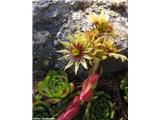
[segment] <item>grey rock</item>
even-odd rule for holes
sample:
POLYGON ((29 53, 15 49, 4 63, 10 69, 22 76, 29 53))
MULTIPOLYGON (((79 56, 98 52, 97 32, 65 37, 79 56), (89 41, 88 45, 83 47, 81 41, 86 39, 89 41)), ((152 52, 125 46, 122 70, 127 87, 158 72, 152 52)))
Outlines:
MULTIPOLYGON (((78 30, 83 31, 93 26, 89 22, 88 24, 87 18, 86 16, 91 12, 100 13, 101 9, 105 9, 105 13, 106 12, 111 15, 110 16, 110 21, 118 30, 121 34, 121 36, 117 39, 116 40, 117 46, 124 50, 121 52, 126 55, 127 55, 128 51, 127 33, 128 25, 127 27, 128 20, 127 7, 128 5, 126 0, 120 0, 121 2, 120 3, 116 3, 110 0, 36 0, 34 1, 33 2, 33 80, 37 81, 38 80, 42 80, 43 78, 46 74, 48 70, 53 69, 63 69, 67 62, 68 61, 60 61, 56 60, 62 55, 56 53, 56 50, 63 49, 61 45, 60 45, 58 41, 60 40, 65 41, 67 41, 67 37, 68 33, 73 33, 78 30)), ((119 65, 121 66, 117 68, 117 62, 116 64, 111 62, 109 62, 110 72, 120 71, 121 70, 126 69, 127 63, 119 65)), ((78 73, 78 76, 83 77, 87 76, 87 71, 85 70, 81 67, 81 68, 78 73)), ((70 69, 66 71, 69 73, 73 75, 74 71, 75 70, 71 69, 70 69)))

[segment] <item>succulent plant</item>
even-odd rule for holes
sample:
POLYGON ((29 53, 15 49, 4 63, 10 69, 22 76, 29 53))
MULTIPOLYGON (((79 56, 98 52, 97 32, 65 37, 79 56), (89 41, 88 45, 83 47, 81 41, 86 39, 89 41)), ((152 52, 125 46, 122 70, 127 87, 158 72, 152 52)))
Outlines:
POLYGON ((103 92, 101 91, 96 93, 95 92, 95 96, 89 103, 88 101, 87 107, 85 111, 85 120, 110 120, 114 118, 115 113, 114 106, 109 99, 109 96, 103 92))
POLYGON ((46 77, 45 77, 43 81, 40 81, 37 87, 39 93, 52 99, 55 103, 61 99, 67 96, 71 91, 71 87, 68 81, 68 75, 63 71, 56 71, 53 70, 49 71, 46 77))
POLYGON ((106 15, 103 10, 99 16, 95 14, 89 16, 90 21, 91 21, 94 26, 94 27, 84 32, 78 32, 73 35, 69 35, 69 41, 67 42, 61 42, 65 48, 64 50, 60 50, 56 52, 63 53, 64 55, 63 57, 59 58, 59 60, 63 60, 65 59, 69 61, 65 68, 66 69, 72 66, 73 65, 75 65, 75 73, 76 75, 80 64, 86 69, 88 68, 87 65, 87 61, 85 60, 88 60, 91 65, 96 64, 93 62, 95 59, 99 59, 99 61, 106 60, 110 57, 114 57, 116 59, 121 59, 122 61, 123 62, 127 60, 127 57, 123 55, 120 54, 121 50, 117 48, 113 38, 114 38, 117 36, 117 32, 112 26, 106 18, 106 15))
POLYGON ((90 53, 88 54, 93 58, 99 58, 101 60, 106 60, 110 57, 113 57, 117 59, 121 59, 122 61, 122 62, 127 60, 127 57, 123 55, 120 54, 121 50, 117 48, 116 44, 115 43, 113 38, 114 38, 118 37, 118 33, 114 27, 113 29, 113 27, 110 22, 109 22, 107 18, 107 13, 106 15, 103 9, 102 10, 100 14, 100 15, 93 13, 90 15, 88 17, 90 21, 94 26, 95 27, 89 30, 85 31, 85 33, 84 33, 90 42, 90 46, 89 47, 95 49, 91 49, 90 53))
POLYGON ((33 118, 37 119, 35 118, 39 119, 44 118, 50 118, 54 116, 53 108, 52 110, 50 105, 51 104, 49 104, 45 102, 39 101, 37 101, 33 103, 33 118))
POLYGON ((121 79, 121 83, 120 87, 124 92, 124 98, 127 103, 128 101, 128 73, 126 73, 126 74, 122 80, 121 79))

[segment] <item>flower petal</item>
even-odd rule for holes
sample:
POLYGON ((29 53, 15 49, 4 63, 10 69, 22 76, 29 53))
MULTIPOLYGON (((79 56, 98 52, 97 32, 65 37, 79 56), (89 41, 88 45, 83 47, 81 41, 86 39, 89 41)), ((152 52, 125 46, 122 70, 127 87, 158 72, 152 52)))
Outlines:
POLYGON ((108 56, 104 55, 101 57, 103 61, 104 60, 108 58, 106 57, 108 56))
POLYGON ((55 52, 61 53, 65 53, 63 54, 68 53, 69 53, 69 51, 65 49, 63 50, 59 50, 55 52))
POLYGON ((87 42, 85 46, 87 49, 90 45, 90 42, 87 42))
POLYGON ((85 54, 83 57, 89 60, 91 59, 91 57, 85 54))
POLYGON ((65 68, 65 70, 73 65, 73 62, 71 61, 69 61, 65 68))
POLYGON ((58 58, 58 60, 64 60, 68 59, 69 55, 65 55, 65 56, 58 58))
POLYGON ((127 60, 127 57, 123 55, 115 53, 110 53, 109 56, 111 56, 117 59, 121 59, 122 63, 123 62, 127 60))
POLYGON ((85 60, 82 60, 81 63, 85 69, 88 69, 87 64, 85 60))
POLYGON ((70 34, 68 34, 68 37, 70 41, 74 41, 74 37, 70 34))
POLYGON ((92 48, 88 48, 88 49, 84 51, 84 53, 88 53, 92 51, 94 49, 92 48))
POLYGON ((75 62, 75 73, 76 75, 79 68, 79 64, 81 64, 79 62, 75 62))
POLYGON ((64 47, 68 47, 69 46, 69 42, 59 41, 64 47))

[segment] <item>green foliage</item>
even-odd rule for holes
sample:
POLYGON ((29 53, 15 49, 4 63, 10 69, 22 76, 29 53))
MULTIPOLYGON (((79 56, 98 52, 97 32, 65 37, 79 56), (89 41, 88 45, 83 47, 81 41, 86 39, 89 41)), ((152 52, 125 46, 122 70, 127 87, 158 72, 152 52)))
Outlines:
POLYGON ((49 104, 45 102, 40 101, 36 101, 38 102, 33 103, 33 118, 51 118, 54 114, 53 110, 49 104))
POLYGON ((35 97, 35 101, 41 100, 43 96, 41 94, 37 94, 35 97))
MULTIPOLYGON (((33 118, 37 119, 44 118, 44 119, 47 118, 55 118, 66 108, 73 98, 73 96, 69 96, 67 97, 55 104, 51 104, 47 102, 49 101, 44 101, 38 100, 33 103, 33 118)), ((38 95, 39 97, 39 94, 38 95)))
POLYGON ((125 77, 121 80, 121 84, 120 87, 124 92, 124 98, 127 103, 128 101, 128 73, 126 73, 125 77))
POLYGON ((39 93, 42 95, 46 96, 52 99, 55 103, 59 101, 61 99, 65 97, 70 93, 71 89, 70 85, 68 81, 68 75, 63 71, 56 71, 53 70, 49 71, 47 75, 44 79, 43 81, 40 81, 37 88, 39 93))
POLYGON ((85 120, 110 120, 114 118, 115 113, 114 106, 109 99, 110 99, 110 96, 109 96, 103 92, 101 91, 96 93, 95 92, 95 96, 87 105, 87 107, 85 111, 85 120))

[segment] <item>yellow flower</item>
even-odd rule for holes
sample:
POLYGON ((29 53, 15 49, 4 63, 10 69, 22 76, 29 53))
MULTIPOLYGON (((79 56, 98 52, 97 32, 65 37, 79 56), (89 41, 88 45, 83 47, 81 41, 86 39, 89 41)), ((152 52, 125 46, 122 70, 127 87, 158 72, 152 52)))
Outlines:
POLYGON ((72 66, 73 65, 75 65, 75 73, 76 75, 79 68, 80 63, 85 69, 88 69, 86 61, 86 59, 91 59, 91 58, 88 54, 88 53, 90 50, 89 46, 89 42, 87 42, 85 37, 82 33, 78 33, 73 36, 69 35, 69 40, 71 41, 67 42, 61 42, 65 47, 67 49, 56 51, 64 54, 66 54, 62 57, 58 59, 61 60, 65 59, 69 61, 65 68, 66 69, 72 66))
POLYGON ((113 28, 112 26, 108 21, 107 16, 104 11, 103 8, 100 14, 101 15, 98 15, 94 13, 92 13, 92 14, 88 16, 89 21, 94 25, 95 25, 96 29, 101 33, 108 32, 112 32, 113 28))
POLYGON ((110 57, 114 57, 116 59, 121 59, 122 63, 123 62, 127 60, 127 57, 123 55, 120 54, 120 49, 118 49, 113 41, 104 39, 103 41, 102 48, 106 56, 110 57))

